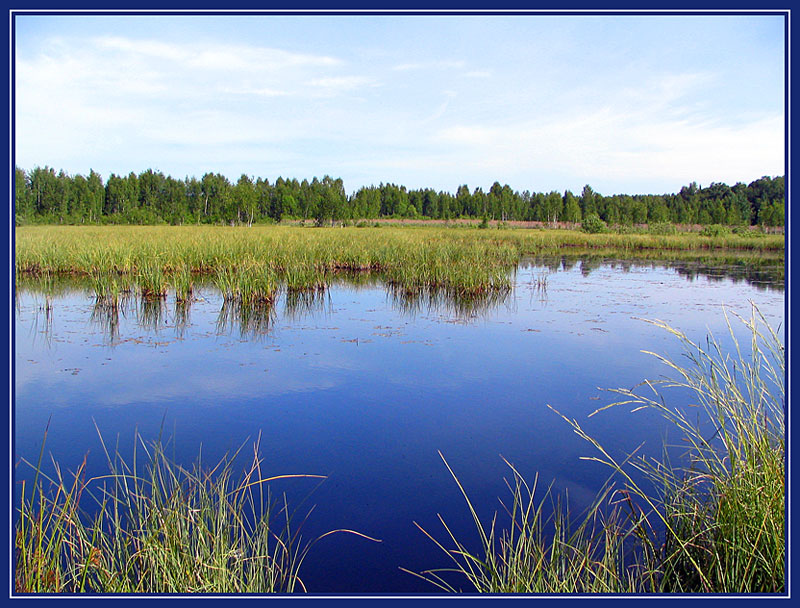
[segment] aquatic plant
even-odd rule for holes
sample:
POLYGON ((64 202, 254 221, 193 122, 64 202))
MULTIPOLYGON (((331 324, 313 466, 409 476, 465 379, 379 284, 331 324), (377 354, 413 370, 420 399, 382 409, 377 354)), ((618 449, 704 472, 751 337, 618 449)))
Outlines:
POLYGON ((155 260, 144 262, 137 268, 135 274, 135 280, 140 290, 141 296, 145 299, 161 299, 167 296, 168 283, 163 267, 155 260))
POLYGON ((337 531, 370 538, 350 530, 334 530, 303 544, 285 495, 277 501, 271 497, 270 482, 292 478, 322 478, 315 475, 286 475, 266 477, 258 441, 253 445, 253 461, 237 481, 232 466, 242 448, 209 468, 200 459, 189 469, 170 461, 166 454, 167 445, 159 439, 148 444, 137 433, 132 462, 126 462, 118 451, 111 453, 100 438, 110 473, 86 481, 86 460, 68 477, 55 462, 52 476, 46 475, 42 466, 47 430, 31 485, 23 481, 20 506, 14 529, 14 585, 16 593, 288 593, 306 590, 298 572, 313 543, 337 531))
POLYGON ((541 499, 535 499, 536 483, 530 486, 513 466, 508 525, 498 534, 497 514, 488 525, 482 523, 465 490, 446 461, 472 515, 480 542, 481 552, 472 551, 446 527, 448 547, 423 530, 453 562, 453 569, 425 571, 416 575, 447 591, 459 591, 463 582, 480 592, 598 593, 779 593, 785 590, 785 359, 785 351, 779 336, 754 309, 751 319, 738 318, 750 334, 749 352, 737 341, 727 316, 734 351, 726 353, 711 335, 703 347, 690 341, 684 334, 659 321, 654 323, 680 339, 689 364, 681 364, 655 354, 674 374, 674 378, 645 382, 633 389, 613 389, 624 398, 593 413, 624 405, 655 409, 679 429, 687 454, 675 465, 666 456, 660 461, 636 456, 614 457, 574 419, 561 416, 598 454, 584 459, 606 464, 614 475, 582 516, 573 519, 560 502, 555 501, 552 517, 543 517, 543 506, 550 495, 549 488, 541 499), (666 393, 675 388, 692 393, 705 417, 697 420, 683 405, 669 406, 666 393), (453 573, 460 575, 462 584, 452 580, 453 573))

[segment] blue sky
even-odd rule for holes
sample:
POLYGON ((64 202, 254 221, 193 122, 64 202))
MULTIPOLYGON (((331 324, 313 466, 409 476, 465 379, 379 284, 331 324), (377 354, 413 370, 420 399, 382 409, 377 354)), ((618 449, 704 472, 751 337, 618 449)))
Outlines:
POLYGON ((784 173, 784 30, 781 16, 475 16, 17 16, 15 23, 16 164, 26 169, 47 165, 73 173, 125 173, 153 168, 178 178, 218 171, 235 181, 243 172, 256 178, 341 176, 349 193, 361 186, 388 182, 454 192, 460 184, 488 189, 495 180, 521 191, 579 190, 587 183, 602 194, 673 192, 692 181, 734 183, 784 173))

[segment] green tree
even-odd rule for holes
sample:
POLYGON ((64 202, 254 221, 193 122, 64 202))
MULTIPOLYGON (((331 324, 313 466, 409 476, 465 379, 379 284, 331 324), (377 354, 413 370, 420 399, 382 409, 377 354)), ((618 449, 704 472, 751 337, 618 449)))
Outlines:
POLYGON ((243 218, 247 222, 248 226, 252 226, 257 209, 258 198, 254 183, 250 177, 242 173, 234 189, 233 196, 236 212, 236 219, 241 222, 243 218))
POLYGON ((14 198, 15 214, 18 217, 28 219, 34 215, 34 204, 33 197, 28 178, 24 170, 16 166, 15 171, 14 198))
POLYGON ((564 211, 563 221, 575 223, 581 221, 581 209, 577 200, 571 191, 567 190, 564 195, 563 199, 564 211))
POLYGON ((88 192, 88 198, 86 208, 89 222, 99 222, 102 216, 105 204, 105 189, 102 178, 98 173, 91 169, 87 180, 88 192))

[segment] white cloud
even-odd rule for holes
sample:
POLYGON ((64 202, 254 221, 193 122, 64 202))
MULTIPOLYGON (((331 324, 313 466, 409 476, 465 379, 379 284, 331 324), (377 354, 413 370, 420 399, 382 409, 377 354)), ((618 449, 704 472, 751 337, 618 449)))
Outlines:
MULTIPOLYGON (((314 120, 305 120, 296 107, 314 97, 332 98, 362 86, 377 86, 374 81, 360 75, 341 75, 342 60, 330 56, 290 52, 278 49, 229 44, 176 43, 105 36, 81 40, 53 39, 43 44, 38 55, 18 55, 16 89, 17 162, 22 166, 58 163, 72 155, 82 159, 93 156, 101 160, 125 147, 129 152, 150 148, 155 157, 163 145, 202 146, 272 142, 314 132, 314 120), (290 111, 269 106, 291 96, 298 100, 290 111)), ((156 159, 142 158, 131 164, 147 166, 156 159)), ((71 170, 86 171, 81 166, 71 170)))
POLYGON ((440 130, 432 137, 452 154, 460 154, 466 167, 514 173, 558 171, 583 176, 585 180, 624 180, 634 174, 644 180, 677 180, 683 183, 721 181, 734 182, 760 176, 751 174, 754 167, 762 167, 760 174, 781 174, 783 166, 783 117, 769 116, 736 126, 707 122, 637 117, 604 109, 578 117, 563 116, 556 119, 518 123, 494 127, 475 125, 460 125, 440 130))
POLYGON ((364 86, 377 86, 377 83, 368 78, 359 76, 344 76, 340 77, 327 77, 315 79, 309 82, 309 85, 316 88, 321 88, 329 91, 333 90, 340 91, 350 90, 364 86))
POLYGON ((392 67, 394 71, 408 72, 409 71, 427 70, 460 69, 464 68, 466 64, 464 61, 456 60, 443 60, 441 61, 437 61, 399 64, 392 67))

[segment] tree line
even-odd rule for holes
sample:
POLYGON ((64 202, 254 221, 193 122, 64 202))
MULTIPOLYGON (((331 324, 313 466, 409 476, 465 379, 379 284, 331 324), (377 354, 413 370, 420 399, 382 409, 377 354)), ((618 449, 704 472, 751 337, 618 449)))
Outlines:
POLYGON ((218 172, 178 179, 151 169, 126 175, 111 174, 106 182, 92 169, 87 176, 73 175, 45 166, 26 171, 16 167, 14 197, 16 222, 71 223, 189 224, 247 224, 304 219, 323 225, 360 219, 395 218, 439 219, 478 218, 503 221, 578 222, 594 214, 610 225, 661 223, 783 226, 785 213, 784 177, 763 177, 747 184, 712 183, 704 189, 693 182, 674 194, 646 195, 600 195, 587 184, 579 194, 571 192, 518 192, 496 181, 487 192, 461 184, 454 194, 429 188, 411 189, 391 183, 361 187, 348 197, 341 178, 286 179, 279 176, 275 181, 243 175, 234 183, 218 172))

